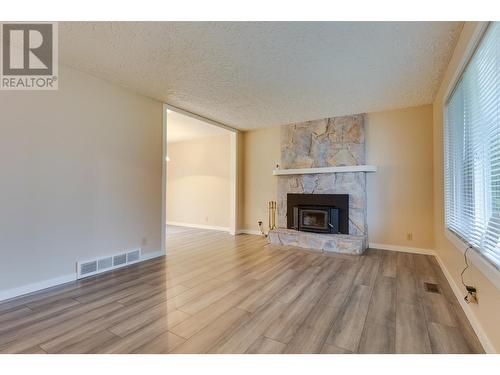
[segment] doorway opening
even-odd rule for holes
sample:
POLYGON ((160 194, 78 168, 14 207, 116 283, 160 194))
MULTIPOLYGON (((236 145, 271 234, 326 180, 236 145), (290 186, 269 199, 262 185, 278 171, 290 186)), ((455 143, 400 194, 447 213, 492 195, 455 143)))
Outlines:
POLYGON ((163 177, 163 199, 162 242, 166 249, 166 240, 168 233, 189 228, 223 231, 236 235, 236 182, 237 130, 174 107, 164 104, 164 134, 163 177))

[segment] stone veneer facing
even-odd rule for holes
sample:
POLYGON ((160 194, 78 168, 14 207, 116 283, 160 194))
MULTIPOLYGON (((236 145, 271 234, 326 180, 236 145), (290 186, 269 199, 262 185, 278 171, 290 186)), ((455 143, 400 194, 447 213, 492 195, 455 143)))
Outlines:
POLYGON ((325 234, 305 232, 300 232, 292 229, 278 228, 277 229, 270 231, 268 237, 268 242, 275 245, 291 246, 295 246, 309 249, 313 249, 328 252, 332 252, 355 255, 361 255, 366 248, 366 240, 364 236, 336 234, 325 234))
MULTIPOLYGON (((291 244, 299 246, 316 248, 326 251, 334 251, 358 254, 367 247, 366 190, 366 178, 364 172, 350 172, 346 173, 291 175, 278 176, 278 230, 282 240, 278 240, 278 235, 269 235, 269 242, 276 244, 291 244), (333 238, 338 235, 328 235, 333 239, 325 245, 325 235, 286 230, 286 199, 288 193, 333 194, 349 194, 349 236, 333 238), (335 250, 335 244, 343 247, 335 250), (287 243, 282 242, 286 237, 287 243), (349 243, 354 244, 350 248, 349 243)), ((281 163, 280 167, 284 169, 363 165, 365 160, 364 115, 347 116, 331 118, 281 126, 281 163)))

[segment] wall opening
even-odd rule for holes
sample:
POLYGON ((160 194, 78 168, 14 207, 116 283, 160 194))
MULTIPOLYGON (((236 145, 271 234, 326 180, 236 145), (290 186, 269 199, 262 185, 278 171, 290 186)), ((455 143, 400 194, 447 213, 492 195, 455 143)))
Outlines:
POLYGON ((164 147, 163 200, 165 241, 169 234, 189 228, 224 231, 235 235, 236 226, 236 131, 193 114, 165 105, 164 112, 164 147))

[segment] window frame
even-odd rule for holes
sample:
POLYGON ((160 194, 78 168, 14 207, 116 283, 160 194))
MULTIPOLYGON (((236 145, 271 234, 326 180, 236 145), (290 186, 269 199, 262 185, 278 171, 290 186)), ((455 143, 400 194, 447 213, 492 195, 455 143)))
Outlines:
MULTIPOLYGON (((478 23, 471 37, 466 46, 463 54, 456 68, 453 73, 443 97, 442 112, 442 122, 443 126, 442 133, 443 138, 441 143, 443 155, 443 190, 442 194, 443 202, 443 224, 445 237, 457 248, 464 254, 468 246, 467 240, 447 226, 446 207, 446 171, 445 167, 446 157, 446 129, 447 107, 450 100, 462 78, 464 73, 480 44, 491 22, 478 22, 478 23)), ((482 253, 479 248, 473 247, 473 251, 469 251, 468 255, 471 263, 475 266, 500 290, 500 265, 498 268, 487 258, 482 253)))

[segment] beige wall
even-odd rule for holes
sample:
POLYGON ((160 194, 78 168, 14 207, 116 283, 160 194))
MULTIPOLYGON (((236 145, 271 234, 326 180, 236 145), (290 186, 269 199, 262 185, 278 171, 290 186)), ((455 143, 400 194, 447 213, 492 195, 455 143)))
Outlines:
POLYGON ((268 229, 268 202, 272 200, 277 201, 277 177, 272 175, 272 171, 275 166, 280 163, 280 126, 245 132, 243 134, 243 201, 244 214, 243 225, 240 229, 258 231, 258 221, 263 221, 264 230, 268 229))
MULTIPOLYGON (((399 110, 367 114, 366 119, 366 146, 368 163, 378 165, 379 171, 367 177, 368 202, 368 226, 370 242, 380 243, 385 245, 433 248, 433 232, 432 215, 433 209, 432 186, 432 105, 399 110), (405 235, 409 232, 413 233, 413 241, 407 241, 405 235)), ((277 178, 272 175, 272 170, 280 161, 280 126, 245 132, 243 137, 244 159, 244 217, 242 230, 258 230, 257 221, 262 220, 267 230, 268 220, 267 201, 277 199, 277 178)))
POLYGON ((433 249, 434 244, 433 229, 433 180, 432 137, 432 105, 366 114, 365 120, 366 142, 366 163, 378 166, 377 173, 367 173, 368 225, 370 243, 433 249), (407 240, 407 233, 412 233, 412 240, 407 240))
POLYGON ((176 223, 211 226, 226 228, 230 228, 231 180, 230 161, 231 155, 231 147, 229 131, 227 135, 204 138, 167 144, 167 153, 171 161, 167 163, 167 195, 166 206, 167 223, 176 223))
MULTIPOLYGON (((434 102, 434 188, 435 246, 440 258, 456 284, 456 288, 462 290, 460 274, 464 266, 463 253, 445 236, 444 215, 444 173, 443 168, 444 164, 443 153, 443 105, 448 88, 453 81, 454 75, 458 72, 466 54, 471 50, 470 45, 477 30, 478 23, 468 22, 465 25, 445 75, 443 82, 434 102)), ((483 335, 483 342, 490 351, 500 352, 500 325, 498 324, 500 311, 500 291, 473 263, 465 275, 465 280, 478 288, 479 298, 479 304, 463 306, 472 317, 472 323, 476 322, 483 335)))
POLYGON ((0 250, 2 258, 0 262, 0 295, 7 290, 75 273, 77 261, 117 252, 126 249, 141 247, 147 252, 160 251, 161 223, 162 104, 74 70, 61 66, 59 90, 50 92, 21 91, 0 91, 0 250))

